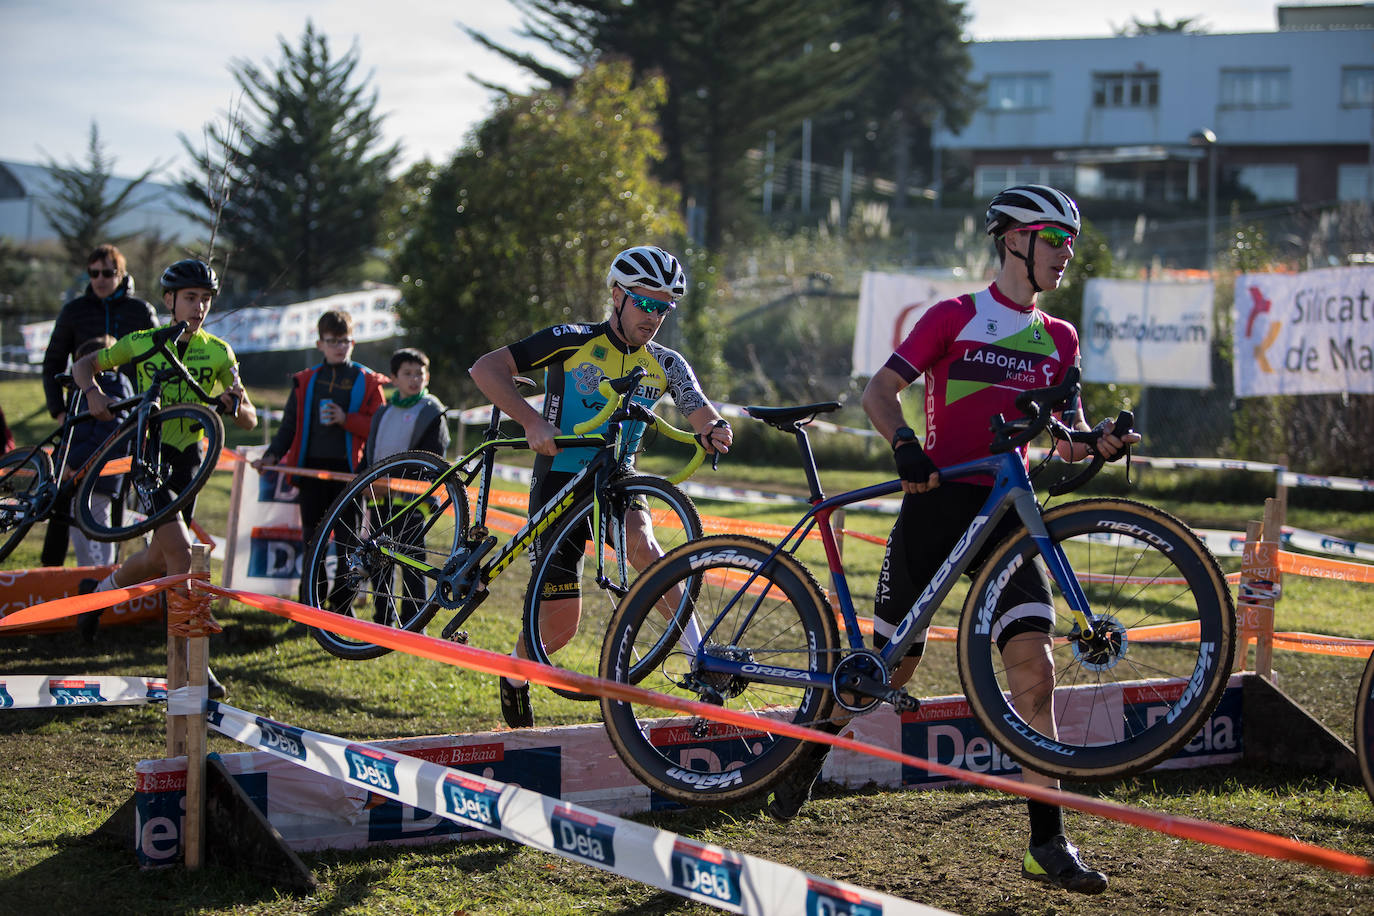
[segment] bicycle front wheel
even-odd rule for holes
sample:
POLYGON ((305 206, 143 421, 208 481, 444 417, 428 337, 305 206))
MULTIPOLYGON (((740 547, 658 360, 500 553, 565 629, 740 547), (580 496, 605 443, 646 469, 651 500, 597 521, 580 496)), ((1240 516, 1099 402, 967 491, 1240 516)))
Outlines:
POLYGON ((0 456, 0 561, 7 557, 36 522, 40 520, 50 507, 46 505, 51 499, 53 473, 50 459, 40 448, 34 447, 14 450, 0 456))
MULTIPOLYGON (((440 608, 434 571, 442 568, 459 550, 469 523, 468 495, 455 473, 430 493, 430 488, 450 466, 438 456, 421 450, 397 454, 359 474, 335 500, 316 531, 302 564, 301 602, 348 617, 421 633, 440 608)), ((311 634, 324 649, 337 657, 356 660, 378 657, 392 650, 359 638, 314 627, 311 634)))
POLYGON ((172 404, 149 414, 144 435, 140 440, 136 421, 132 418, 99 448, 82 478, 76 493, 76 523, 91 539, 102 541, 123 540, 145 533, 170 520, 197 496, 216 466, 224 443, 224 429, 218 414, 201 404, 172 404), (119 480, 116 498, 123 508, 107 518, 93 511, 92 499, 101 483, 113 477, 119 480))
POLYGON ((1364 784, 1372 802, 1374 802, 1374 654, 1370 655, 1362 677, 1356 703, 1355 716, 1355 746, 1357 759, 1364 784))
POLYGON ((1000 627, 1026 610, 1012 576, 1026 564, 1042 562, 1038 546, 1024 529, 998 545, 975 579, 963 609, 958 638, 959 670, 971 709, 992 738, 1022 765, 1049 775, 1076 780, 1108 779, 1138 773, 1168 758, 1196 735, 1216 706, 1227 683, 1234 653, 1235 611, 1223 574, 1208 549, 1183 522, 1156 508, 1128 500, 1091 499, 1065 504, 1044 514, 1051 543, 1062 550, 1100 627, 1092 635, 1079 632, 1064 597, 1051 579, 1055 608, 1048 661, 1042 649, 1027 652, 1026 635, 1013 636, 1002 651, 997 644, 1000 627))
MULTIPOLYGON (((773 547, 761 539, 732 535, 712 536, 676 549, 643 573, 617 609, 605 638, 600 676, 685 699, 700 700, 760 717, 805 725, 826 724, 834 706, 829 687, 786 686, 712 672, 696 662, 698 658, 717 657, 764 667, 794 669, 830 677, 838 653, 839 638, 834 617, 814 576, 788 553, 769 558, 773 547)), ((608 735, 625 765, 650 789, 677 802, 695 805, 725 805, 746 799, 769 790, 808 746, 803 741, 755 729, 744 729, 635 702, 605 698, 600 701, 608 735)))
MULTIPOLYGON (((539 662, 593 676, 598 673, 604 638, 613 612, 640 570, 677 546, 703 537, 700 515, 689 497, 664 479, 648 476, 631 476, 610 482, 600 514, 600 534, 593 533, 597 514, 592 495, 581 499, 558 523, 533 562, 534 570, 524 609, 524 630, 530 656, 539 662), (605 545, 599 566, 595 552, 598 544, 605 545)), ((554 686, 554 692, 573 699, 594 701, 598 697, 554 686)))

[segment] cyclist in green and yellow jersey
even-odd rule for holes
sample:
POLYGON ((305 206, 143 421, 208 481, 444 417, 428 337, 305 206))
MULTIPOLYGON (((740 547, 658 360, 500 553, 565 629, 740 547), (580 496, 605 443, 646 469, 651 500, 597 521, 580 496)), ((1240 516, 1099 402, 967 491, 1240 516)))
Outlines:
MULTIPOLYGON (((246 430, 256 427, 257 415, 239 378, 236 359, 230 345, 201 328, 219 290, 219 279, 209 264, 192 258, 172 263, 162 275, 163 300, 174 322, 187 321, 187 328, 174 344, 178 357, 207 392, 220 391, 218 398, 237 426, 246 430)), ((187 526, 196 505, 193 498, 180 515, 154 529, 149 545, 100 581, 84 580, 80 592, 125 587, 157 577, 189 571, 192 540, 187 526)), ((147 355, 154 347, 151 329, 125 335, 112 346, 85 356, 72 367, 73 378, 86 395, 89 412, 99 420, 111 420, 109 406, 112 401, 94 383, 94 374, 136 361, 137 389, 145 391, 158 371, 170 366, 164 354, 147 355)), ((201 460, 200 429, 178 431, 172 422, 163 431, 163 455, 174 468, 168 486, 177 492, 188 481, 201 460)), ((166 382, 163 389, 163 404, 195 403, 200 400, 183 381, 166 382)))

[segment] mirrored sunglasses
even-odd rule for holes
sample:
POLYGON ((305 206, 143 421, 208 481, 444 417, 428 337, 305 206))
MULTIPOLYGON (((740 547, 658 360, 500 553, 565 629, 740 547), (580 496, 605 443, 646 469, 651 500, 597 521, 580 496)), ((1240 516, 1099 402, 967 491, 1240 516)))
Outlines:
POLYGON ((1038 224, 1022 227, 1015 231, 1036 232, 1037 236, 1051 247, 1057 249, 1068 245, 1071 249, 1076 237, 1073 233, 1058 227, 1045 224, 1038 224))
POLYGON ((639 309, 649 314, 666 314, 676 307, 676 301, 661 301, 650 297, 638 295, 622 288, 624 292, 639 309))

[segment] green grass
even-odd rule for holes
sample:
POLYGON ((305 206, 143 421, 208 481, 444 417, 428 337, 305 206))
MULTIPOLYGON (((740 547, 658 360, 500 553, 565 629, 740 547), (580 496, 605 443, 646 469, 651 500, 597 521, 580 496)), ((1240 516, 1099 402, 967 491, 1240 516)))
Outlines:
MULTIPOLYGON (((0 912, 275 914, 351 913, 498 914, 544 913, 691 914, 716 912, 629 881, 508 843, 493 841, 306 855, 321 887, 313 896, 280 896, 245 872, 227 869, 138 871, 131 852, 88 837, 132 792, 135 761, 162 755, 165 720, 159 707, 0 712, 0 912)), ((1113 875, 1107 897, 1088 900, 1023 882, 1016 867, 1025 837, 1025 804, 990 791, 952 790, 939 792, 883 791, 823 795, 790 824, 776 824, 755 807, 656 815, 644 819, 691 836, 960 913, 1148 913, 1190 911, 1227 914, 1371 912, 1374 882, 1209 847, 1086 816, 1070 815, 1071 832, 1091 862, 1113 875)), ((235 705, 280 720, 349 738, 370 739, 491 729, 500 725, 494 678, 395 654, 362 663, 331 658, 297 625, 235 604, 217 612, 225 632, 212 640, 212 663, 235 705)), ((1298 774, 1235 766, 1073 788, 1156 811, 1216 819, 1374 858, 1374 810, 1363 790, 1298 774)), ((66 634, 0 639, 0 672, 157 674, 165 670, 164 634, 154 625, 107 628, 91 649, 66 634)), ((1374 638, 1368 587, 1288 577, 1278 611, 1278 627, 1374 638)), ((1359 662, 1282 652, 1275 660, 1281 686, 1348 742, 1359 662)), ((496 582, 493 596, 469 622, 473 645, 507 651, 516 632, 523 572, 496 582)), ((795 467, 750 467, 726 461, 719 472, 701 471, 696 480, 801 492, 795 467)), ((1294 508, 1288 520, 1298 526, 1374 541, 1374 520, 1359 513, 1294 508)), ((1192 524, 1241 530, 1261 506, 1162 502, 1192 524)), ((922 695, 958 692, 951 644, 934 643, 913 687, 922 695)), ((845 543, 850 580, 863 614, 881 558, 881 548, 850 538, 845 543)), ((541 725, 590 721, 596 708, 535 690, 535 713, 541 725)), ((229 475, 218 474, 201 495, 199 516, 220 533, 228 503, 229 475)), ((790 524, 796 511, 702 502, 702 513, 790 524)), ((829 493, 881 480, 881 473, 823 472, 829 493)), ((890 516, 850 512, 845 527, 882 536, 892 522, 890 516)), ((0 382, 0 401, 38 404, 36 382, 0 382)), ((41 527, 3 565, 13 570, 36 562, 41 527)), ((45 417, 19 425, 21 445, 51 428, 45 417)), ((210 750, 231 754, 244 748, 212 733, 210 750)), ((954 595, 936 622, 952 625, 961 595, 954 595)), ((803 555, 825 580, 818 550, 803 555)))

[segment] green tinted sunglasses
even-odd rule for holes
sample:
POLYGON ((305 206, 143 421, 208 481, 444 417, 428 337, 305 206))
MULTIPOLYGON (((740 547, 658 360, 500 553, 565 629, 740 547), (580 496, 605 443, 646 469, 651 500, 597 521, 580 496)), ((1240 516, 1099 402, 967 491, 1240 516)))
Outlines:
POLYGON ((1034 232, 1051 247, 1057 249, 1066 246, 1072 248, 1075 238, 1074 234, 1059 227, 1046 224, 1036 224, 1022 227, 1014 231, 1034 232))
POLYGON ((639 309, 651 315, 670 312, 676 307, 676 301, 662 301, 649 297, 636 294, 621 286, 622 290, 639 309))

